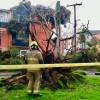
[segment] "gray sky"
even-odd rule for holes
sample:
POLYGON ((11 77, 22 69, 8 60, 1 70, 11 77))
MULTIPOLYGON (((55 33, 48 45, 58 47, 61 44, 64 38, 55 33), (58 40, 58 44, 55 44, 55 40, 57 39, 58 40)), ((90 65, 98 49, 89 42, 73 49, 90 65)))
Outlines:
MULTIPOLYGON (((62 2, 60 3, 65 6, 67 6, 69 4, 77 3, 81 3, 82 1, 83 5, 78 7, 77 8, 77 16, 78 22, 77 22, 80 26, 82 23, 85 24, 89 21, 87 20, 90 20, 89 28, 92 29, 99 29, 100 31, 100 16, 99 12, 100 8, 100 0, 58 0, 62 2)), ((8 9, 14 6, 18 5, 19 2, 23 0, 0 0, 0 9, 8 9)), ((41 4, 47 6, 49 6, 53 8, 55 7, 56 1, 59 1, 57 0, 28 0, 31 1, 32 5, 41 4)), ((73 7, 69 7, 68 9, 70 9, 72 13, 71 16, 71 21, 73 24, 73 7)))

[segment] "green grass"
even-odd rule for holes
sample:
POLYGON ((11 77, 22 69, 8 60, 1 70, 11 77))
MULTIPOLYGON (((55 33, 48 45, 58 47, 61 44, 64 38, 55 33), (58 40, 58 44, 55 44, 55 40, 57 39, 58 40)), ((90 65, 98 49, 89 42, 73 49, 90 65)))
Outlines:
POLYGON ((35 98, 27 95, 26 89, 22 89, 24 88, 20 89, 10 90, 10 91, 6 93, 4 88, 0 88, 0 100, 100 100, 100 76, 86 76, 86 80, 85 82, 80 84, 81 83, 78 83, 76 88, 74 89, 59 89, 55 91, 52 91, 48 89, 45 89, 41 90, 41 92, 43 95, 44 96, 40 97, 35 98))

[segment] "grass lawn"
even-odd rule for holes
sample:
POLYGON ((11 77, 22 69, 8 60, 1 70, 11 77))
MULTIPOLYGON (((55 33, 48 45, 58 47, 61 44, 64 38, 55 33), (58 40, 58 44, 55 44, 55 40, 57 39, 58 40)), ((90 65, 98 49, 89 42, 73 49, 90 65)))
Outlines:
POLYGON ((86 81, 84 83, 78 84, 76 88, 74 89, 59 89, 55 91, 52 91, 48 89, 45 89, 41 90, 41 92, 43 95, 44 96, 40 97, 35 98, 27 95, 26 90, 26 89, 21 88, 23 89, 10 90, 10 91, 6 93, 4 88, 0 88, 0 100, 100 100, 100 76, 86 76, 86 81))

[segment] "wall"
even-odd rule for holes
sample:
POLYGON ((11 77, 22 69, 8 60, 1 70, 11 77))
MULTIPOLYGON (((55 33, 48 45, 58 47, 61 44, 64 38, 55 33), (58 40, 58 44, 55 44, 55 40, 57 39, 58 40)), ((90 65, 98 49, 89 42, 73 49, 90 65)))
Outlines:
MULTIPOLYGON (((31 35, 35 35, 35 37, 39 45, 41 52, 46 51, 46 46, 47 46, 47 40, 50 37, 51 31, 50 30, 51 30, 51 25, 50 24, 48 26, 50 30, 48 30, 48 28, 47 28, 43 25, 43 27, 42 26, 41 24, 37 23, 30 24, 30 31, 31 31, 31 35), (44 28, 43 28, 44 27, 44 28)), ((51 41, 49 46, 49 51, 50 49, 53 50, 54 47, 54 44, 51 41)), ((34 38, 33 36, 32 36, 34 38)))
POLYGON ((11 41, 11 37, 9 33, 8 33, 6 28, 0 28, 0 50, 3 51, 7 51, 9 49, 11 41))

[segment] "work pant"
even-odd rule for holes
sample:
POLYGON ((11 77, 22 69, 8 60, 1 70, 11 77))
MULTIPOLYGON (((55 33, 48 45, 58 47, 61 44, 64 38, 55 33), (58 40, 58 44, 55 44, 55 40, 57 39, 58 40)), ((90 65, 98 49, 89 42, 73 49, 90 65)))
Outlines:
POLYGON ((42 75, 41 76, 41 71, 39 70, 37 70, 33 72, 28 71, 27 73, 27 77, 29 81, 28 84, 28 90, 31 90, 35 95, 35 93, 39 93, 40 83, 42 75))

